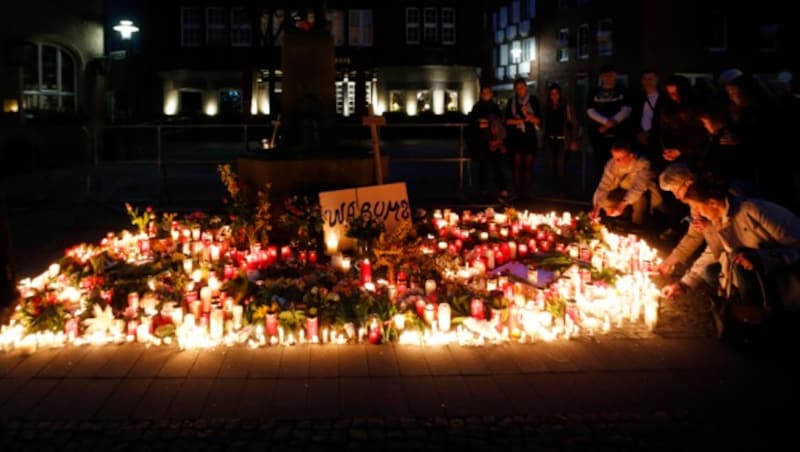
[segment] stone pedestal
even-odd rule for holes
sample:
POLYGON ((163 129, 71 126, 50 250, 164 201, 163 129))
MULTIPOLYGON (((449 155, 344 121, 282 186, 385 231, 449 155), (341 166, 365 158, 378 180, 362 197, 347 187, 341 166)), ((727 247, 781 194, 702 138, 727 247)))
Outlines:
POLYGON ((336 107, 334 52, 334 43, 329 33, 317 32, 288 31, 283 38, 282 51, 282 124, 284 140, 281 146, 285 151, 304 154, 321 154, 324 148, 328 148, 333 138, 332 130, 335 122, 336 107))

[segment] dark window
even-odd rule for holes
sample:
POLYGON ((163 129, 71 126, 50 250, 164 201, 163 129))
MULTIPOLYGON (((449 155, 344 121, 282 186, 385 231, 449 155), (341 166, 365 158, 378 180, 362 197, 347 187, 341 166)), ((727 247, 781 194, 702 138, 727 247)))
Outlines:
POLYGON ((202 93, 197 91, 180 91, 180 107, 181 113, 186 114, 198 114, 202 112, 202 93))

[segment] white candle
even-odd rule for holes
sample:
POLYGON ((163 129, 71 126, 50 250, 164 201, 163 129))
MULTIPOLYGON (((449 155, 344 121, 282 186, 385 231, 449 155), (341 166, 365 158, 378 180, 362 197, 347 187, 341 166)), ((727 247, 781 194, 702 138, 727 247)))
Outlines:
POLYGON ((219 280, 214 273, 213 273, 209 275, 208 280, 208 286, 211 290, 213 295, 215 296, 219 294, 220 290, 221 284, 219 280))
POLYGON ((215 309, 211 311, 210 318, 210 334, 212 339, 217 340, 221 339, 223 337, 224 329, 223 327, 224 323, 224 313, 222 309, 215 309))
POLYGON ((183 262, 183 267, 184 271, 188 274, 191 274, 193 269, 193 260, 191 259, 184 259, 183 262))
POLYGON ((487 262, 487 266, 486 264, 487 269, 491 270, 495 268, 495 254, 493 250, 488 250, 486 254, 487 262))
POLYGON ((180 236, 180 232, 176 229, 172 229, 170 232, 171 237, 173 241, 178 241, 178 240, 180 236))
POLYGON ((173 323, 176 327, 181 325, 183 322, 183 309, 180 307, 176 307, 178 308, 173 308, 171 312, 170 311, 170 316, 173 323))
POLYGON ((406 317, 405 314, 398 313, 393 316, 393 321, 396 329, 401 330, 403 330, 405 326, 405 321, 406 317))
POLYGON ((201 233, 201 229, 198 227, 194 227, 196 228, 192 228, 191 231, 192 239, 195 241, 200 240, 201 233))
POLYGON ((339 240, 338 236, 334 233, 330 233, 326 238, 326 246, 327 254, 333 256, 338 252, 339 240))
POLYGON ((198 283, 203 280, 202 275, 202 273, 200 269, 196 269, 191 273, 191 278, 193 282, 198 283))
POLYGON ((431 279, 427 279, 425 283, 425 294, 428 295, 436 291, 436 282, 431 279))
POLYGON ((50 278, 54 278, 58 276, 60 272, 60 265, 56 263, 49 265, 48 272, 48 274, 50 278))
POLYGON ((424 313, 424 319, 427 324, 432 325, 435 320, 435 313, 433 304, 427 304, 424 313))
POLYGON ((509 241, 510 259, 512 259, 512 260, 517 258, 517 243, 513 241, 511 241, 510 243, 509 241))
POLYGON ((438 324, 440 329, 445 332, 449 331, 451 326, 451 310, 449 304, 445 303, 441 303, 438 307, 438 324))
POLYGON ((212 244, 211 246, 210 244, 210 256, 212 261, 218 261, 220 258, 221 247, 220 246, 216 244, 212 244))
POLYGON ((201 301, 206 302, 210 302, 212 298, 213 294, 212 290, 210 287, 206 286, 207 287, 202 287, 200 290, 200 297, 201 301))
POLYGON ((480 241, 484 242, 488 240, 489 234, 488 236, 488 232, 481 232, 479 236, 480 240, 480 241))
POLYGON ((351 258, 347 257, 342 257, 341 262, 341 268, 344 273, 349 272, 351 268, 351 258))
POLYGON ((234 305, 232 309, 233 317, 234 328, 238 330, 242 327, 243 305, 234 305))

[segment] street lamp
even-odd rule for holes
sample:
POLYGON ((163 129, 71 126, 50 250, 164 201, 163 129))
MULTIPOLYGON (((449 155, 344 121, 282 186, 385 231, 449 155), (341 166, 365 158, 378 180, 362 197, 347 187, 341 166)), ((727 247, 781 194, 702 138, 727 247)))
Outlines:
POLYGON ((139 31, 139 28, 134 25, 132 21, 128 20, 121 20, 119 24, 113 27, 114 30, 120 33, 122 40, 129 40, 132 38, 132 34, 139 31))

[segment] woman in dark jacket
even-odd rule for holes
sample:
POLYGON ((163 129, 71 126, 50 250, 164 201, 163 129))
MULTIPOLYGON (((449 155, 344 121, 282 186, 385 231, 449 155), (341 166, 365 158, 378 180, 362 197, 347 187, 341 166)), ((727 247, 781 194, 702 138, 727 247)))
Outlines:
POLYGON ((567 180, 565 172, 566 159, 568 151, 577 151, 577 134, 575 128, 574 116, 572 109, 562 94, 562 90, 558 84, 552 84, 548 90, 548 97, 543 112, 544 134, 545 139, 544 144, 552 171, 552 192, 558 196, 563 196, 567 190, 567 180))

